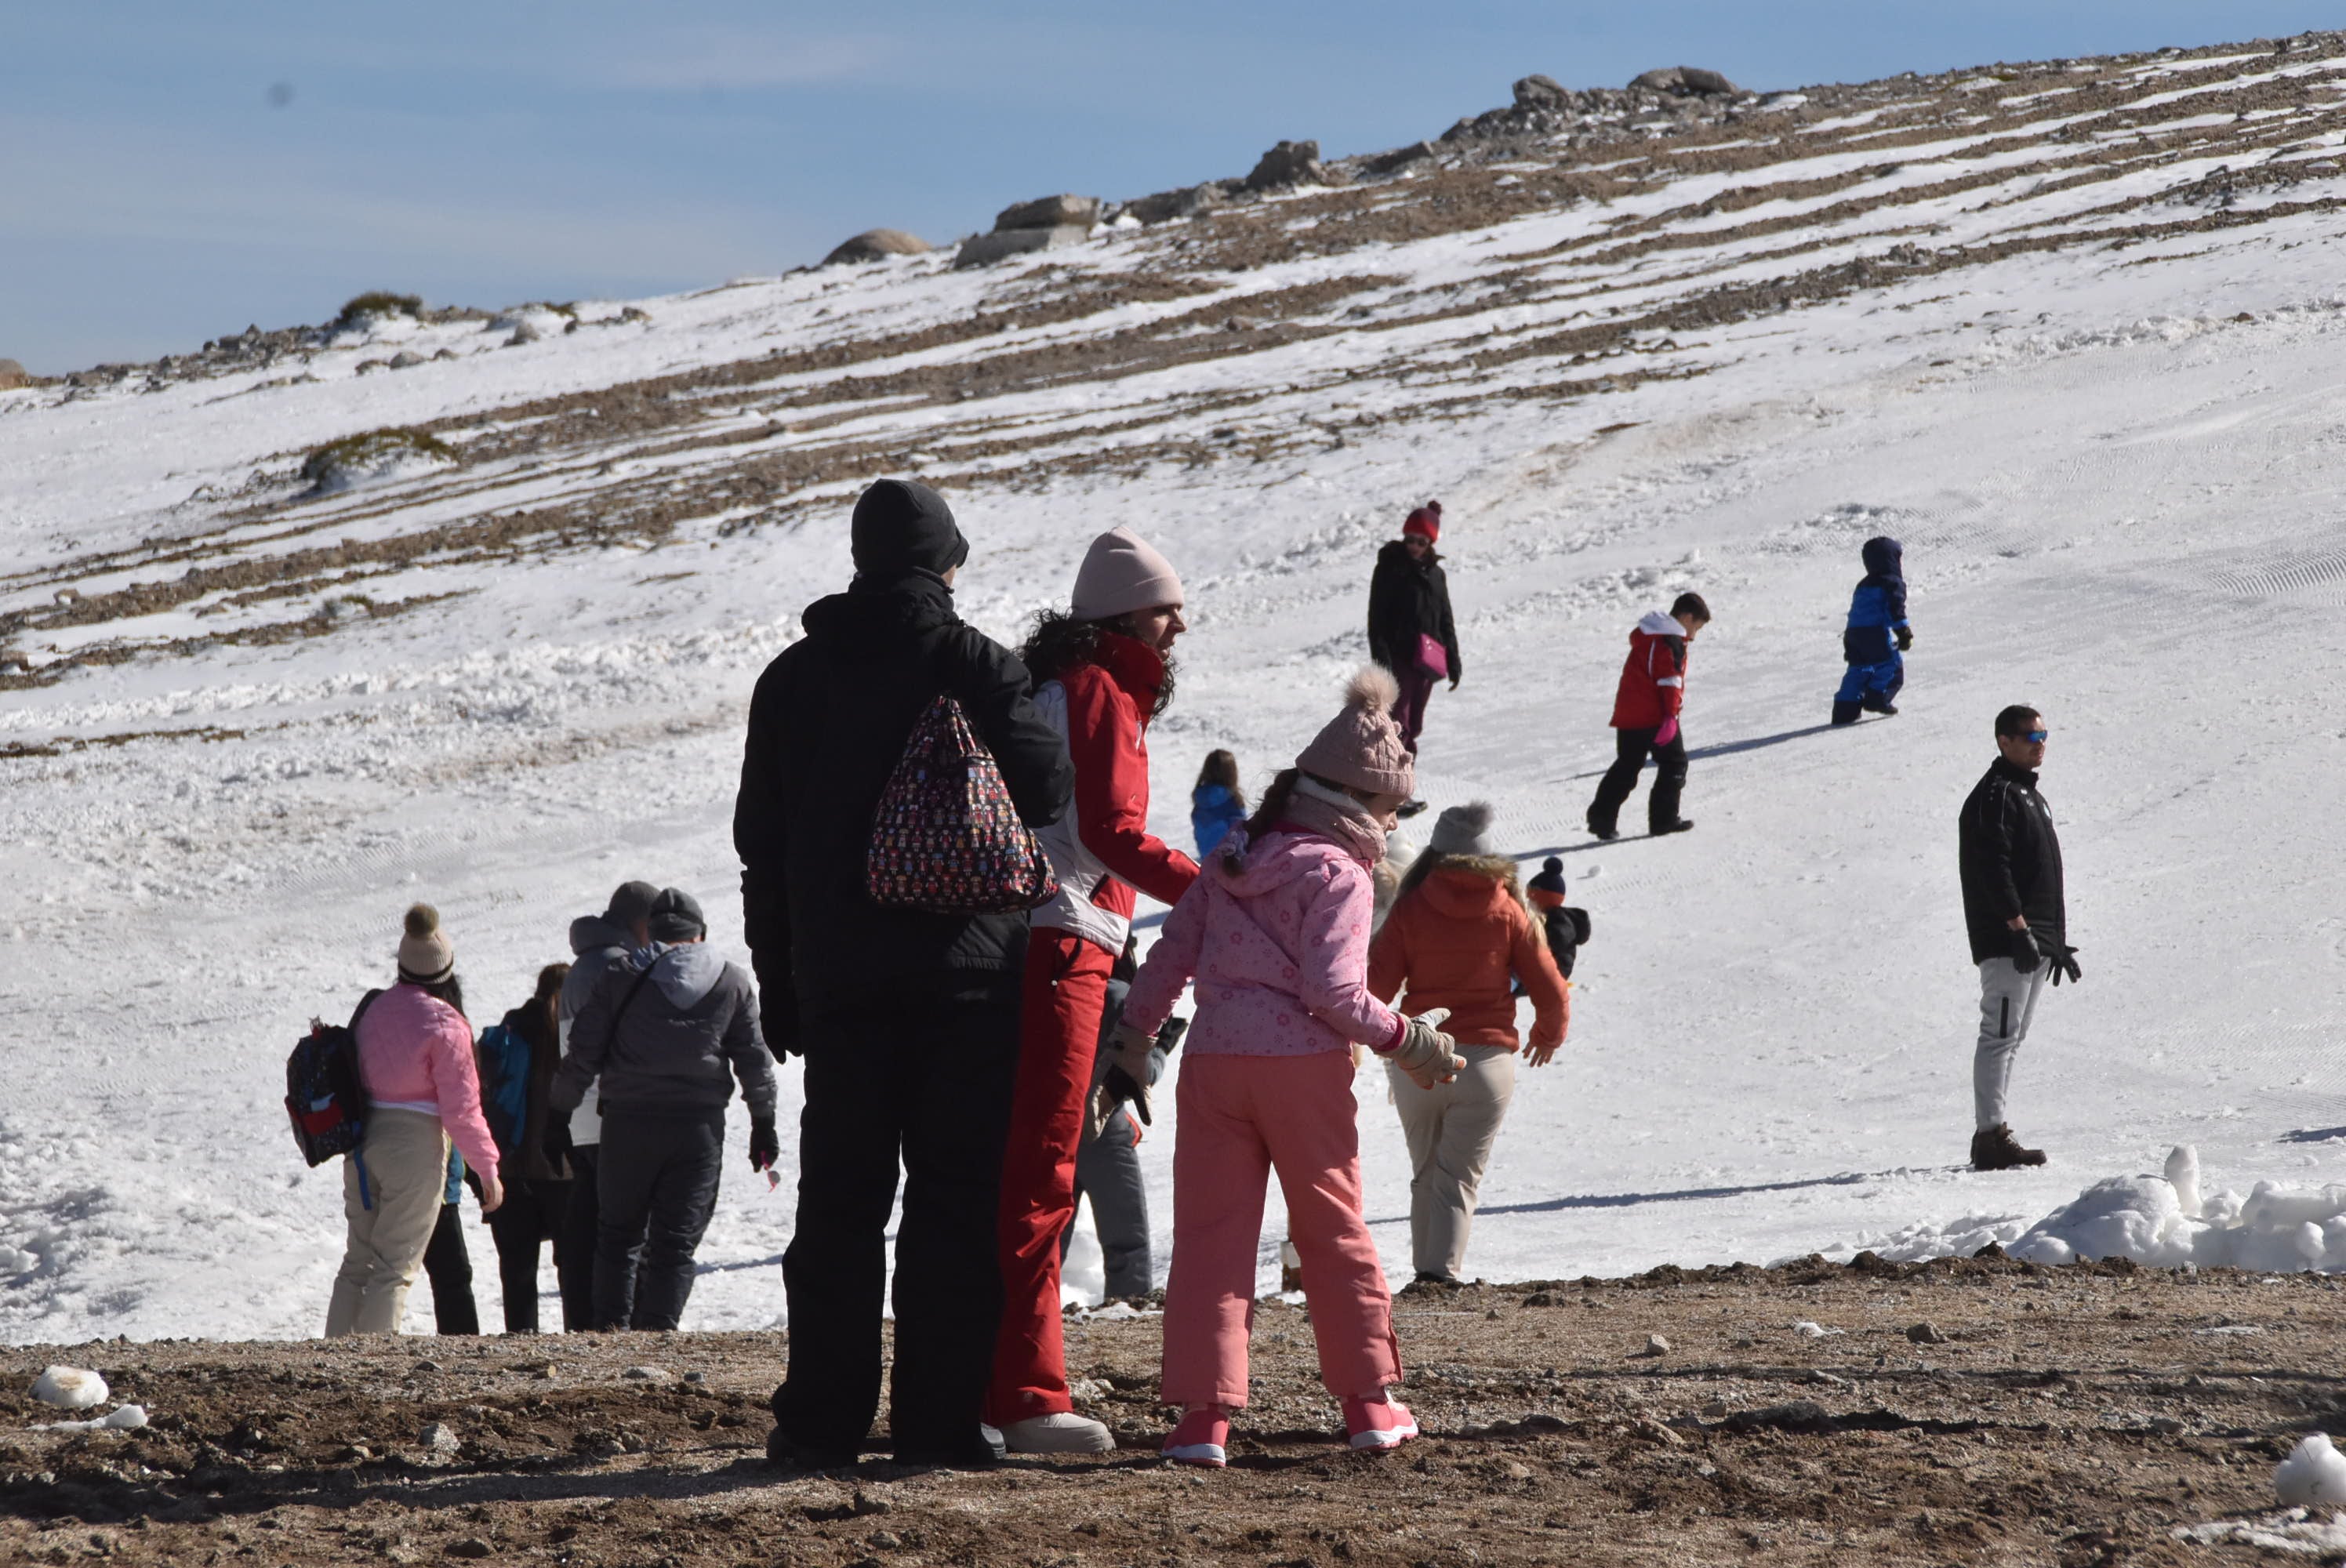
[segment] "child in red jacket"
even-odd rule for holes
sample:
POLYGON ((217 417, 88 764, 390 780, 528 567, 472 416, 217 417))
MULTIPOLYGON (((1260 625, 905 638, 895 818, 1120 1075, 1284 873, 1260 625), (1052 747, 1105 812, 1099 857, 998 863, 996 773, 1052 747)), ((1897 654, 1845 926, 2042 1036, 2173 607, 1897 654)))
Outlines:
POLYGON ((1633 628, 1610 723, 1617 735, 1617 759, 1601 780, 1586 815, 1587 827, 1597 839, 1609 840, 1618 837, 1617 819, 1650 752, 1658 770, 1648 801, 1649 831, 1656 836, 1688 830, 1694 824, 1678 814, 1688 763, 1679 722, 1690 644, 1712 617, 1699 594, 1681 593, 1668 613, 1650 612, 1633 628))
POLYGON ((1060 1238, 1075 1212, 1076 1171, 1111 971, 1128 936, 1137 890, 1168 905, 1178 901, 1198 872, 1194 861, 1149 833, 1147 728, 1171 693, 1168 651, 1185 628, 1182 586, 1168 560, 1128 530, 1117 527, 1095 540, 1077 575, 1070 613, 1042 616, 1021 655, 1036 683, 1035 711, 1065 737, 1076 776, 1073 806, 1041 833, 1059 885, 1053 900, 1033 912, 1022 995, 1021 1047, 1001 1190, 998 1229, 1004 1298, 986 1416, 1014 1452, 1108 1451, 1115 1444, 1107 1425, 1074 1412, 1065 1369, 1060 1315, 1060 1238))

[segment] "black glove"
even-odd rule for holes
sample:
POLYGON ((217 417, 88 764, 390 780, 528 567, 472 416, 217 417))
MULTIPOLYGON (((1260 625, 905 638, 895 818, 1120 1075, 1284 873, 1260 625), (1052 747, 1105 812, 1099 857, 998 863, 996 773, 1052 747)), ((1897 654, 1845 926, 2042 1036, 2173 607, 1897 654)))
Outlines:
POLYGON ((1455 691, 1459 687, 1461 677, 1454 675, 1448 678, 1448 690, 1455 691))
POLYGON ((1910 649, 1913 639, 1911 628, 1902 626, 1895 629, 1895 637, 1898 649, 1902 652, 1910 649))
POLYGON ((1118 1103, 1129 1105, 1144 1125, 1152 1125, 1149 1088, 1137 1081, 1120 1065, 1110 1065, 1105 1074, 1100 1091, 1103 1101, 1111 1105, 1118 1103))
POLYGON ((549 1107, 546 1125, 541 1135, 541 1150, 549 1166, 558 1170, 566 1165, 574 1150, 569 1112, 549 1107))
POLYGON ((2010 956, 2017 972, 2024 974, 2033 973, 2043 960, 2043 953, 2033 932, 2025 926, 2009 932, 2010 956))
POLYGON ((2076 949, 2062 943, 2047 944, 2052 950, 2048 955, 2048 962, 2052 965, 2051 983, 2056 989, 2066 978, 2072 982, 2082 981, 2081 970, 2076 960, 2076 949))
POLYGON ((794 981, 790 972, 787 959, 779 954, 768 954, 752 950, 752 971, 757 982, 760 1031, 769 1048, 779 1063, 785 1060, 798 1049, 798 1007, 794 981))
POLYGON ((776 1123, 771 1118, 753 1118, 749 1148, 749 1156, 753 1171, 763 1171, 778 1163, 780 1150, 776 1123))

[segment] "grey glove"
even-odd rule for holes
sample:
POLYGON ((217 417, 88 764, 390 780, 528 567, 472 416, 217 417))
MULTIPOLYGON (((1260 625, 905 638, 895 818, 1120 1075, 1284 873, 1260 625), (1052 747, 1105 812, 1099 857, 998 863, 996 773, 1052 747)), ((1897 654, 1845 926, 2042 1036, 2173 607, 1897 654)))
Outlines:
POLYGON ((1464 1064, 1451 1037, 1436 1027, 1448 1017, 1448 1010, 1436 1008, 1407 1020, 1404 1039, 1388 1058, 1421 1088, 1431 1089, 1438 1084, 1454 1081, 1464 1064))

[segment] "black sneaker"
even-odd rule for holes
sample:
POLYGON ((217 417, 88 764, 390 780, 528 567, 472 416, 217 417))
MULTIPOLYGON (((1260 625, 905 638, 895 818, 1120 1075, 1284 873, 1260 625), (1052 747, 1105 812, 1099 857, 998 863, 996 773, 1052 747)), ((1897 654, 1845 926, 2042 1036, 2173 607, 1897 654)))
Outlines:
POLYGON ((2047 1162, 2044 1150, 2021 1147, 2007 1124, 1999 1124, 1993 1127, 1975 1132, 1971 1147, 1971 1161, 1974 1170, 1986 1171, 2043 1166, 2047 1162))
POLYGON ((1395 809, 1397 817, 1403 819, 1413 818, 1428 809, 1428 802, 1422 799, 1406 800, 1395 809))
POLYGON ((1651 835, 1657 837, 1683 832, 1690 830, 1695 825, 1691 820, 1682 818, 1668 823, 1653 825, 1650 829, 1651 835))
POLYGON ((1608 841, 1616 840, 1621 836, 1617 826, 1601 826, 1592 820, 1587 822, 1587 829, 1591 835, 1600 840, 1608 841))

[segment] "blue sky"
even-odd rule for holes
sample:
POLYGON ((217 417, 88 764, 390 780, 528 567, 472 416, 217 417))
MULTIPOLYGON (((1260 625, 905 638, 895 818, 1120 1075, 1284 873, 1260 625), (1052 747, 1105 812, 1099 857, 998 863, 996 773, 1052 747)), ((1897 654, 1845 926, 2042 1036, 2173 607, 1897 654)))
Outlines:
POLYGON ((362 7, 309 0, 0 0, 0 353, 43 373, 191 349, 223 332, 326 319, 352 292, 383 287, 470 305, 663 292, 811 261, 852 232, 889 224, 941 242, 984 226, 1010 201, 1064 189, 1121 198, 1245 170, 1276 139, 1317 137, 1331 157, 1436 136, 1459 117, 1507 102, 1512 79, 1539 70, 1569 86, 1616 85, 1656 64, 1705 64, 1764 89, 1982 64, 2290 34, 2339 22, 2335 5, 2310 0, 1835 0, 1458 1, 1305 5, 1193 0, 1177 5, 863 0, 862 4, 482 0, 362 7))

